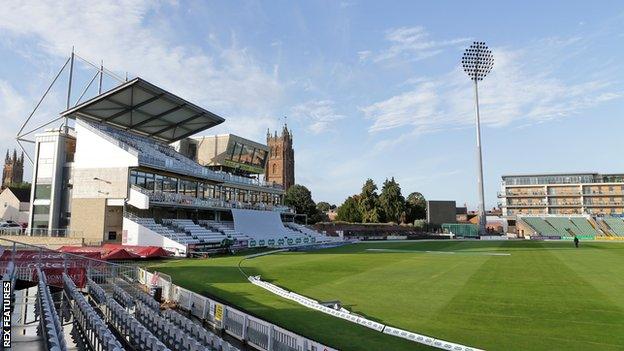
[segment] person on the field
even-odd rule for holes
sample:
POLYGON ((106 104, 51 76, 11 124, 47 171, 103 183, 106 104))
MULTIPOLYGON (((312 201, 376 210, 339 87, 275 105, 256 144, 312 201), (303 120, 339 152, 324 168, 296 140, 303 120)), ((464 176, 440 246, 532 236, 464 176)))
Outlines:
POLYGON ((579 246, 579 240, 577 236, 575 234, 574 239, 574 243, 576 248, 580 247, 579 246))

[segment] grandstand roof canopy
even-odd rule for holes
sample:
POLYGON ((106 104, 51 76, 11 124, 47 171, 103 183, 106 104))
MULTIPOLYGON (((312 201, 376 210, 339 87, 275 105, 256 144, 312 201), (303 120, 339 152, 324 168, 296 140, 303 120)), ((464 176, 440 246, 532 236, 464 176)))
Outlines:
POLYGON ((223 118, 148 82, 138 77, 61 113, 61 117, 81 117, 147 136, 155 138, 168 143, 182 139, 212 127, 224 122, 223 118))

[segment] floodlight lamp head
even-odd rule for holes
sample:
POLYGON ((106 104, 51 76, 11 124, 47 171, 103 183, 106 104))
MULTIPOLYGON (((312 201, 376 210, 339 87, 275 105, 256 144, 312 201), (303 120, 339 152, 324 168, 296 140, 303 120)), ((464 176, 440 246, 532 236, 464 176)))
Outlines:
POLYGON ((462 66, 464 70, 473 81, 480 81, 484 79, 487 74, 489 74, 493 66, 494 60, 491 50, 485 45, 485 42, 473 42, 465 51, 462 57, 462 66))

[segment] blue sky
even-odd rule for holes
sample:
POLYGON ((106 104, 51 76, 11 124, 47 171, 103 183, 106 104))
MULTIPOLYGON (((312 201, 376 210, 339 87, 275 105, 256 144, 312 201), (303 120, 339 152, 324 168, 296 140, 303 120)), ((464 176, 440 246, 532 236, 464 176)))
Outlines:
MULTIPOLYGON (((185 97, 226 118, 212 133, 232 132, 262 142, 267 128, 278 129, 285 115, 295 135, 296 181, 311 188, 315 200, 339 204, 347 196, 358 192, 365 178, 372 178, 380 185, 386 177, 396 177, 405 193, 420 191, 429 199, 449 199, 475 207, 477 199, 472 94, 470 83, 458 65, 462 53, 472 40, 485 41, 495 52, 494 70, 481 85, 486 206, 494 207, 501 174, 580 171, 623 172, 624 54, 624 3, 617 1, 584 2, 566 1, 525 1, 513 3, 498 1, 395 1, 134 1, 115 3, 83 1, 29 5, 7 2, 0 13, 0 103, 2 107, 1 150, 14 146, 13 136, 74 45, 79 54, 123 75, 140 76, 185 97)), ((39 121, 55 115, 63 108, 65 90, 58 86, 34 118, 39 121)), ((86 81, 90 78, 82 65, 76 79, 86 81)))

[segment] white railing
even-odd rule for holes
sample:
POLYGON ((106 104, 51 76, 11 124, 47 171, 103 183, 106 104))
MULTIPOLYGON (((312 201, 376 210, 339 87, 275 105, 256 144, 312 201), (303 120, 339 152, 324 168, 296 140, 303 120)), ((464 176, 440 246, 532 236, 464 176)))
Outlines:
POLYGON ((286 290, 267 282, 263 281, 258 277, 249 276, 248 280, 253 284, 269 291, 281 297, 298 303, 308 308, 319 311, 350 322, 390 335, 402 338, 422 344, 445 350, 462 351, 481 351, 479 349, 435 338, 382 324, 351 313, 342 307, 340 310, 325 306, 321 304, 317 301, 290 291, 286 290))
MULTIPOLYGON (((246 343, 252 344, 261 351, 312 351, 317 350, 338 351, 273 324, 245 313, 235 308, 172 284, 170 276, 160 273, 153 274, 139 267, 120 265, 75 254, 63 253, 45 248, 0 238, 0 245, 8 253, 0 264, 0 272, 4 272, 3 279, 15 280, 18 275, 20 279, 31 280, 37 268, 61 268, 60 276, 47 275, 47 284, 63 286, 65 291, 72 299, 70 309, 80 327, 88 331, 89 344, 101 350, 122 350, 100 318, 91 318, 94 314, 93 308, 78 290, 86 287, 91 291, 94 283, 114 280, 121 277, 126 280, 135 281, 147 286, 162 286, 162 296, 167 301, 177 303, 178 309, 186 311, 218 330, 223 331, 235 338, 246 343), (76 273, 76 269, 84 270, 84 275, 76 273)), ((105 313, 105 317, 110 322, 111 315, 105 313)), ((93 289, 95 295, 101 300, 101 293, 96 293, 93 289)), ((107 305, 112 299, 109 295, 106 300, 107 305)), ((142 299, 134 295, 138 302, 142 299)))
POLYGON ((139 267, 138 277, 140 283, 147 285, 156 285, 163 288, 163 297, 168 301, 175 302, 178 308, 189 313, 217 330, 221 330, 233 337, 252 345, 262 351, 311 351, 316 350, 337 351, 336 349, 326 346, 268 322, 250 315, 231 306, 226 305, 217 301, 183 288, 172 283, 158 274, 157 276, 139 267))

